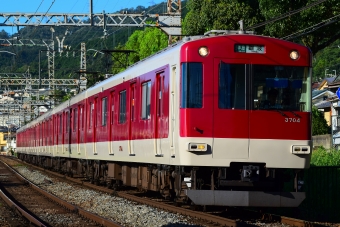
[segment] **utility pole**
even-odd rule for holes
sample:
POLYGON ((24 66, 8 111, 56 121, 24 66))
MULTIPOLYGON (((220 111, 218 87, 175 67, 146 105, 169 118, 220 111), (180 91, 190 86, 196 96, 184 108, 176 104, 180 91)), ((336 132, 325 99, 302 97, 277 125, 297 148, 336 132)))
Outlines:
MULTIPOLYGON (((40 57, 41 54, 39 50, 39 79, 32 78, 29 73, 24 77, 4 78, 0 76, 0 84, 5 85, 26 85, 26 90, 32 90, 32 86, 42 86, 46 85, 51 89, 55 90, 57 85, 74 86, 80 86, 82 78, 86 78, 86 51, 85 44, 81 45, 80 77, 78 81, 73 79, 55 79, 55 69, 54 60, 55 55, 54 46, 54 26, 77 26, 75 27, 83 26, 87 27, 92 26, 102 27, 105 37, 107 27, 154 27, 159 28, 165 32, 169 37, 169 44, 171 43, 172 37, 181 35, 181 0, 167 0, 167 12, 163 14, 147 14, 143 12, 136 14, 123 13, 119 14, 101 13, 97 14, 93 13, 93 0, 89 0, 90 4, 89 13, 85 14, 45 13, 36 13, 32 14, 26 13, 0 13, 0 25, 3 26, 32 26, 51 26, 51 39, 47 42, 39 40, 39 41, 18 39, 13 43, 14 40, 0 39, 0 46, 24 45, 29 46, 34 46, 41 45, 47 47, 46 53, 48 60, 48 79, 41 78, 40 57), (147 21, 153 21, 154 23, 147 23, 147 21)), ((64 37, 60 40, 57 36, 58 48, 59 53, 63 53, 63 47, 64 37)))
POLYGON ((181 0, 167 0, 167 13, 161 15, 159 14, 147 14, 143 13, 137 14, 120 13, 120 14, 103 13, 95 14, 93 13, 92 0, 90 0, 90 11, 88 14, 64 13, 10 13, 0 13, 0 22, 1 26, 77 26, 75 27, 84 26, 88 27, 91 26, 103 27, 104 36, 107 27, 158 27, 170 36, 181 36, 181 0), (150 20, 154 22, 153 24, 146 23, 150 20))

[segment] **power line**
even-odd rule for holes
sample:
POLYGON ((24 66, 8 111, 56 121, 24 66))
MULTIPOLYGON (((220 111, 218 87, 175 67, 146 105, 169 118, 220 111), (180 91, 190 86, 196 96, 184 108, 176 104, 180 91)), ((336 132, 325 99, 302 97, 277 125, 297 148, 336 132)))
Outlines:
MULTIPOLYGON (((40 4, 34 14, 35 16, 36 14, 44 1, 45 0, 42 0, 40 4)), ((34 34, 37 29, 37 26, 32 32, 31 30, 31 35, 26 35, 29 37, 34 34)), ((18 32, 19 34, 19 31, 18 32)))
MULTIPOLYGON (((45 14, 42 18, 43 19, 47 14, 53 5, 55 1, 56 0, 53 0, 53 1, 48 9, 45 14)), ((41 23, 42 21, 42 19, 38 25, 38 27, 41 23)))
POLYGON ((318 1, 313 3, 299 9, 290 11, 275 18, 273 18, 264 22, 246 28, 246 30, 254 29, 265 25, 285 18, 291 16, 304 10, 320 4, 328 0, 320 0, 318 1))
POLYGON ((34 14, 36 14, 42 4, 44 0, 42 0, 40 4, 34 14))
POLYGON ((338 15, 328 19, 319 23, 304 29, 290 35, 284 37, 281 39, 289 40, 308 34, 322 27, 329 25, 338 21, 339 21, 340 14, 338 14, 338 15), (339 19, 336 19, 337 18, 339 19), (311 31, 308 31, 309 30, 311 31), (300 34, 301 33, 303 34, 300 34))
MULTIPOLYGON (((48 9, 40 21, 37 27, 31 32, 30 36, 34 35, 37 29, 37 28, 41 23, 43 19, 47 14, 51 8, 55 1, 56 0, 53 0, 53 1, 48 9)), ((34 14, 35 16, 37 12, 44 0, 42 0, 42 1, 39 6, 35 13, 34 14)))

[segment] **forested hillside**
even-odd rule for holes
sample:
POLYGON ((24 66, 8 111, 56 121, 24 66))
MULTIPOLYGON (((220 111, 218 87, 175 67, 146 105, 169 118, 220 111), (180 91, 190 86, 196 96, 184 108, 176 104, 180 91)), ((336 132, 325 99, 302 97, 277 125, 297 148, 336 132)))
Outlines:
MULTIPOLYGON (((259 34, 282 38, 308 46, 314 53, 314 80, 321 80, 325 75, 325 68, 329 74, 334 73, 340 74, 340 47, 340 40, 339 20, 340 5, 337 0, 329 0, 308 8, 309 4, 315 4, 314 0, 293 1, 287 0, 278 1, 274 0, 198 0, 188 0, 182 2, 183 35, 190 35, 202 34, 207 31, 214 29, 220 29, 235 30, 239 29, 238 21, 243 19, 245 29, 249 28, 259 34), (281 19, 273 20, 282 15, 287 15, 281 19), (267 22, 262 26, 254 26, 264 22, 267 22), (296 13, 290 13, 300 9, 304 9, 296 13), (333 16, 337 19, 332 21, 333 16)), ((167 46, 167 36, 159 30, 150 28, 146 29, 142 28, 123 27, 119 28, 109 28, 105 38, 102 28, 94 27, 54 27, 55 33, 51 32, 50 27, 25 27, 10 37, 5 31, 0 31, 0 38, 10 38, 14 44, 16 39, 51 39, 53 34, 55 45, 55 50, 57 50, 56 36, 61 40, 65 37, 64 46, 67 47, 61 57, 57 52, 55 58, 55 78, 75 78, 79 75, 75 73, 80 67, 80 46, 82 42, 86 42, 87 56, 87 71, 98 72, 102 79, 105 73, 115 73, 120 71, 124 68, 114 68, 119 66, 117 59, 122 61, 126 57, 120 56, 113 57, 95 51, 98 50, 128 49, 137 51, 137 53, 131 54, 128 61, 131 64, 167 46)), ((12 46, 0 46, 0 50, 13 52, 17 55, 5 54, 0 54, 0 73, 9 72, 24 72, 28 71, 36 78, 39 74, 39 55, 40 57, 40 73, 42 78, 48 78, 46 47, 12 46)), ((166 12, 166 4, 162 3, 148 8, 140 7, 121 10, 130 13, 161 13, 166 12)), ((94 82, 98 78, 88 78, 94 82)))
MULTIPOLYGON (((80 70, 80 51, 82 42, 86 42, 87 56, 87 71, 98 72, 101 76, 107 73, 113 73, 112 67, 119 66, 112 57, 95 51, 96 50, 105 50, 122 49, 132 34, 137 30, 142 30, 145 28, 125 27, 108 27, 106 37, 104 37, 103 27, 53 27, 54 33, 51 32, 51 27, 42 27, 26 27, 22 28, 17 32, 12 35, 7 34, 4 30, 0 31, 0 39, 10 39, 12 43, 18 43, 15 39, 47 40, 53 37, 55 49, 57 51, 57 37, 61 40, 65 37, 64 44, 64 50, 63 54, 55 52, 55 78, 76 78, 79 76, 75 72, 80 70)), ((41 78, 48 78, 48 65, 46 53, 47 48, 43 46, 6 46, 0 45, 0 51, 7 51, 17 54, 13 55, 8 53, 0 53, 0 73, 23 73, 29 71, 32 76, 37 78, 39 74, 39 54, 40 58, 41 78)), ((135 8, 127 8, 120 10, 129 13, 140 13, 145 12, 151 14, 161 14, 167 11, 166 3, 162 3, 148 7, 139 6, 135 8)), ((183 18, 186 12, 185 6, 185 2, 183 2, 183 18)), ((122 68, 114 68, 115 73, 122 68)), ((16 31, 17 27, 13 27, 13 30, 16 31)))

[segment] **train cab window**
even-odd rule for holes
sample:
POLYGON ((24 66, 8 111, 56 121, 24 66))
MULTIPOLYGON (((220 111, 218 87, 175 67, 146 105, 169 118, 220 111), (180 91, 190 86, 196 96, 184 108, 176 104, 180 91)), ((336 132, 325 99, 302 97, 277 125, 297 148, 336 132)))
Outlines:
POLYGON ((255 110, 266 110, 271 109, 293 111, 311 111, 311 102, 310 104, 307 98, 311 96, 310 79, 310 69, 306 67, 286 66, 255 65, 253 66, 252 98, 253 102, 252 107, 255 110))
POLYGON ((218 107, 221 109, 245 109, 245 91, 246 93, 245 86, 245 64, 229 64, 221 62, 219 66, 218 99, 218 107))
POLYGON ((146 119, 150 119, 151 101, 151 81, 149 81, 142 84, 142 104, 141 115, 141 119, 146 120, 146 119))
POLYGON ((203 104, 203 67, 202 63, 183 63, 182 66, 182 76, 181 99, 181 107, 184 108, 202 108, 203 104))
POLYGON ((119 123, 121 124, 126 122, 126 90, 119 92, 119 123))
POLYGON ((102 122, 102 126, 105 126, 107 123, 107 97, 106 97, 102 99, 102 111, 101 116, 102 122))

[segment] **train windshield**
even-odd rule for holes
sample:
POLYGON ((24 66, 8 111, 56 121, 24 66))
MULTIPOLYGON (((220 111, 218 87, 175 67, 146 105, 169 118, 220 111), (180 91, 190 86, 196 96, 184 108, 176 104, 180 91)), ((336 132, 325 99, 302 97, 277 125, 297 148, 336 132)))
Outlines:
POLYGON ((311 100, 310 102, 311 90, 310 82, 311 76, 311 69, 307 67, 285 66, 254 65, 253 65, 252 99, 253 101, 252 109, 257 110, 269 110, 271 109, 293 111, 311 111, 311 100))

